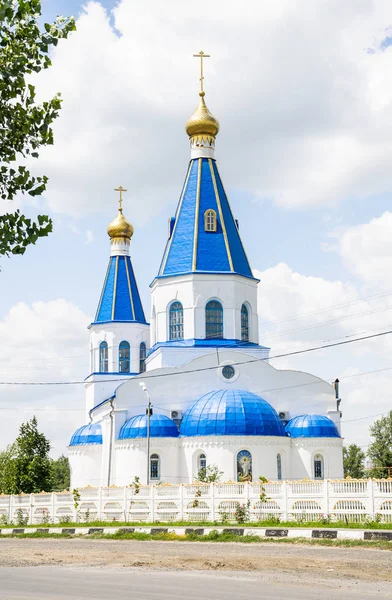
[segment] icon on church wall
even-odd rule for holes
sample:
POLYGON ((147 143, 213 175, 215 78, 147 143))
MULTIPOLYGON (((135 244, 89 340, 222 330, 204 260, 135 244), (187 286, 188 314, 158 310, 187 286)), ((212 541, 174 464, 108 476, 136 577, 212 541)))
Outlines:
POLYGON ((241 482, 252 481, 252 457, 250 452, 246 450, 241 450, 237 455, 237 481, 241 482))

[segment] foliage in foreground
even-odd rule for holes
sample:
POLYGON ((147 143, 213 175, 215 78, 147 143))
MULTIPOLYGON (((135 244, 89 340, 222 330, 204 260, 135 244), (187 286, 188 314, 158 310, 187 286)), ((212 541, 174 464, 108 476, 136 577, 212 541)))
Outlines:
MULTIPOLYGON (((24 522, 24 527, 33 528, 61 527, 68 528, 83 528, 87 527, 96 528, 111 528, 109 527, 122 528, 158 527, 169 529, 176 527, 195 528, 210 528, 214 527, 235 529, 238 525, 221 521, 201 521, 193 522, 189 521, 167 522, 153 522, 149 523, 143 522, 114 521, 110 522, 104 521, 82 521, 74 522, 69 519, 65 519, 58 523, 53 524, 48 521, 38 524, 29 525, 24 522)), ((382 523, 377 520, 368 519, 362 522, 355 522, 337 521, 333 522, 323 519, 312 521, 303 522, 299 521, 279 521, 274 519, 254 522, 247 522, 239 524, 241 528, 275 528, 340 529, 375 529, 392 530, 392 523, 382 523)), ((9 523, 6 518, 0 516, 0 528, 10 528, 21 525, 18 521, 9 523)))
POLYGON ((68 459, 63 456, 56 460, 49 458, 50 442, 43 433, 39 432, 37 420, 34 416, 33 418, 20 426, 19 434, 14 443, 7 447, 0 455, 0 493, 7 494, 33 493, 59 491, 69 488, 70 482, 70 475, 68 459))
MULTIPOLYGON (((59 94, 41 104, 37 103, 35 89, 30 80, 32 74, 37 74, 51 66, 49 55, 51 48, 57 46, 59 39, 66 38, 71 31, 75 30, 75 22, 73 18, 58 17, 53 24, 44 23, 42 30, 40 24, 42 11, 41 0, 1 0, 0 5, 0 196, 3 200, 13 200, 18 193, 27 193, 32 196, 39 196, 45 191, 48 178, 44 176, 33 176, 23 162, 27 159, 39 157, 39 147, 53 145, 53 132, 51 125, 58 116, 61 105, 61 99, 59 94)), ((0 216, 0 255, 24 254, 27 246, 34 243, 41 237, 47 236, 52 230, 52 223, 47 215, 39 215, 36 223, 18 211, 0 216)))
POLYGON ((373 464, 373 468, 369 474, 370 477, 383 478, 388 478, 388 467, 392 468, 392 409, 387 415, 375 421, 370 427, 371 444, 369 446, 367 453, 373 464))
POLYGON ((348 446, 343 448, 343 455, 344 477, 350 477, 354 479, 361 479, 365 477, 365 468, 364 464, 365 458, 365 454, 360 447, 355 444, 351 444, 348 446))

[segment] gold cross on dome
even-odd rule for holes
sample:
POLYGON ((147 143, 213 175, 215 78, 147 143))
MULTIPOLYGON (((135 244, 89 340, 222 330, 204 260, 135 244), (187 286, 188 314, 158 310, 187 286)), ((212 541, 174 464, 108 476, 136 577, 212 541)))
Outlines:
POLYGON ((127 192, 128 190, 124 188, 120 185, 118 189, 117 187, 114 191, 119 192, 120 194, 119 205, 119 209, 121 213, 122 211, 122 206, 123 198, 122 196, 123 192, 127 192))
POLYGON ((203 85, 204 78, 203 71, 203 58, 206 58, 211 56, 206 54, 201 50, 198 54, 194 54, 193 57, 201 58, 200 59, 200 91, 203 92, 204 92, 203 85))

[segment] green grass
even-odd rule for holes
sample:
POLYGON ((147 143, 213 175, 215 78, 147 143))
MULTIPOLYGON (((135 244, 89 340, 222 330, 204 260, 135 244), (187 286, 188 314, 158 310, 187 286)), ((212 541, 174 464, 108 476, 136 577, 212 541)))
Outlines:
POLYGON ((141 532, 129 533, 125 533, 117 532, 113 534, 105 534, 95 533, 88 537, 68 534, 54 534, 41 532, 20 534, 13 534, 6 537, 34 539, 38 538, 42 539, 65 538, 112 540, 160 541, 163 542, 196 542, 201 543, 205 542, 224 543, 240 543, 251 544, 272 543, 314 546, 343 547, 348 548, 352 547, 373 548, 392 551, 392 543, 387 541, 337 540, 324 539, 292 538, 268 538, 251 535, 238 536, 238 535, 226 533, 219 533, 214 530, 203 536, 198 536, 195 534, 190 534, 181 536, 173 533, 161 533, 153 535, 141 532))
POLYGON ((90 527, 164 527, 183 527, 198 528, 215 527, 268 528, 330 528, 335 529, 339 528, 350 529, 375 529, 392 530, 392 523, 379 523, 374 521, 357 523, 347 523, 344 521, 339 521, 327 523, 316 521, 309 522, 287 521, 283 521, 278 523, 274 520, 261 521, 245 523, 244 524, 215 522, 193 522, 185 521, 145 523, 147 522, 114 522, 98 521, 70 523, 46 524, 28 525, 26 526, 13 524, 11 525, 0 525, 0 529, 15 528, 41 528, 56 527, 67 528, 90 527))

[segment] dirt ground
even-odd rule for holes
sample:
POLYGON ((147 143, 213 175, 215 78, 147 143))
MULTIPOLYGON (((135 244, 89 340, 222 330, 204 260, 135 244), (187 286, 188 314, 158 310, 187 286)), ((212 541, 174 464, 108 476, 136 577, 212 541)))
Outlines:
POLYGON ((283 574, 286 579, 301 581, 330 583, 332 587, 346 587, 343 583, 362 584, 361 588, 374 586, 391 590, 392 574, 392 552, 377 549, 325 547, 271 543, 256 545, 233 543, 163 542, 157 541, 67 539, 2 539, 0 541, 0 567, 41 566, 55 565, 59 566, 111 568, 132 568, 160 570, 185 570, 247 572, 271 580, 281 579, 283 574))

